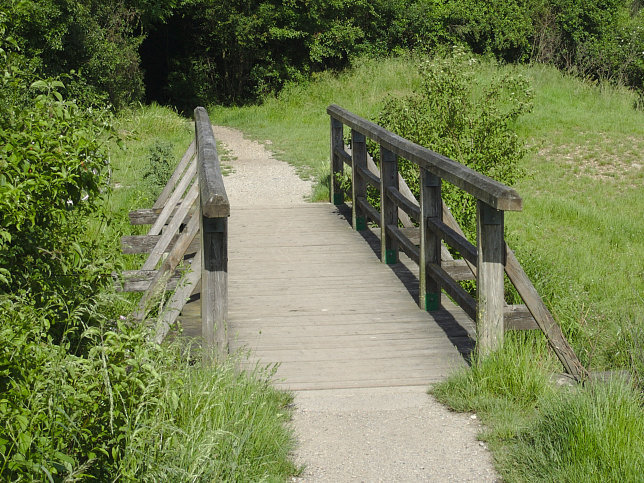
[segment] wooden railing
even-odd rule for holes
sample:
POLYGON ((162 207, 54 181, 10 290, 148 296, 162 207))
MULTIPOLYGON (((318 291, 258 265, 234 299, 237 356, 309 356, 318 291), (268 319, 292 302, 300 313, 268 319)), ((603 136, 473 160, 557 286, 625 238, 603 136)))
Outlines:
POLYGON ((143 291, 143 295, 133 317, 138 320, 144 320, 160 294, 166 290, 174 291, 158 318, 155 339, 160 344, 176 320, 189 297, 196 292, 201 281, 200 297, 202 320, 202 335, 207 359, 215 349, 220 355, 226 353, 228 344, 226 330, 227 306, 227 231, 230 208, 224 185, 211 124, 205 109, 199 106, 195 111, 195 139, 189 147, 152 208, 129 212, 131 224, 152 224, 147 235, 123 237, 121 241, 123 253, 149 253, 141 270, 125 271, 118 277, 120 288, 125 291, 143 291))
POLYGON ((389 265, 397 262, 400 249, 419 265, 419 306, 429 311, 440 309, 441 292, 445 291, 477 324, 477 349, 483 357, 502 345, 504 329, 541 329, 568 373, 580 381, 587 373, 504 239, 504 211, 521 211, 522 200, 515 190, 452 160, 403 138, 336 105, 330 105, 327 110, 331 121, 331 170, 330 199, 335 204, 343 204, 345 196, 341 189, 341 176, 344 164, 351 166, 352 191, 351 196, 353 227, 358 230, 366 229, 368 220, 380 226, 381 260, 389 265), (469 242, 442 200, 441 187, 445 180, 477 198, 477 246, 469 242), (420 198, 416 200, 398 172, 398 157, 414 162, 420 170, 420 198), (504 271, 515 286, 526 305, 506 305, 504 295, 504 271), (380 167, 376 167, 367 152, 366 137, 378 143, 380 148, 380 167), (367 184, 380 191, 380 212, 367 201, 367 184), (474 277, 477 288, 476 300, 457 281, 474 277), (351 129, 351 148, 345 147, 343 138, 345 125, 351 129), (462 260, 453 260, 443 242, 461 254, 462 260), (419 227, 418 247, 410 234, 415 224, 419 227), (400 229, 399 220, 406 228, 400 229))

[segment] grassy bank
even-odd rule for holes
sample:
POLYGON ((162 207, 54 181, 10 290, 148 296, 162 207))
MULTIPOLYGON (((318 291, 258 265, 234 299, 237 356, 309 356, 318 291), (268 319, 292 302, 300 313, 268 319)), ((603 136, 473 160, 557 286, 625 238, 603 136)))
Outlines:
MULTIPOLYGON (((482 62, 477 75, 485 78, 497 69, 518 70, 530 80, 534 90, 534 110, 520 118, 515 127, 530 149, 522 164, 526 176, 516 186, 524 201, 524 211, 507 216, 507 236, 513 248, 582 360, 592 370, 628 368, 640 383, 643 368, 644 310, 644 232, 641 153, 644 141, 644 112, 633 110, 635 95, 623 89, 581 81, 544 66, 499 67, 482 62)), ((561 369, 540 334, 509 334, 504 348, 495 358, 461 373, 434 389, 436 396, 456 410, 478 412, 489 428, 483 437, 489 441, 503 476, 511 480, 592 481, 631 480, 642 473, 642 402, 639 390, 620 381, 571 391, 553 389, 548 375, 561 369)), ((325 199, 328 187, 328 117, 324 110, 333 102, 368 118, 375 118, 387 96, 409 93, 419 82, 413 58, 361 61, 354 70, 337 75, 326 73, 308 84, 293 86, 259 106, 232 108, 211 107, 213 122, 240 128, 254 139, 271 141, 279 156, 319 180, 316 199, 325 199)))

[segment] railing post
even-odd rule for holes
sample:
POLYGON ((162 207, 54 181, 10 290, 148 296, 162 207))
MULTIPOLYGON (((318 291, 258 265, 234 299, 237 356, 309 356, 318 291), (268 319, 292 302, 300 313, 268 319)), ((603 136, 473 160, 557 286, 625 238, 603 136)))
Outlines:
POLYGON ((344 148, 343 133, 343 123, 332 117, 330 119, 330 147, 331 177, 329 185, 330 193, 330 202, 337 206, 344 202, 344 194, 341 187, 339 179, 344 172, 344 163, 336 151, 344 148))
POLYGON ((201 242, 201 305, 202 335, 204 342, 204 362, 211 362, 214 350, 220 356, 228 353, 227 327, 226 327, 228 304, 227 270, 228 266, 227 246, 228 242, 228 218, 230 214, 230 206, 224 185, 211 124, 205 109, 199 106, 195 111, 195 127, 197 151, 199 194, 199 207, 201 242))
POLYGON ((227 264, 228 260, 227 251, 228 219, 224 217, 216 218, 208 218, 201 215, 201 244, 203 252, 202 258, 201 293, 202 335, 206 347, 210 350, 216 348, 218 354, 223 355, 228 352, 226 318, 227 320, 227 290, 227 264))
POLYGON ((362 212, 357 202, 358 197, 362 197, 366 198, 367 194, 366 189, 366 184, 361 174, 361 169, 367 170, 367 161, 366 140, 364 135, 352 129, 351 131, 352 157, 352 220, 353 228, 358 231, 365 230, 367 226, 366 219, 366 214, 362 212))
POLYGON ((398 260, 398 243, 396 239, 387 235, 387 225, 392 225, 397 226, 398 220, 398 212, 396 204, 389 200, 387 193, 388 187, 398 188, 398 162, 397 155, 380 145, 380 151, 381 203, 381 219, 380 223, 381 231, 381 262, 388 264, 395 264, 398 260))
POLYGON ((441 179, 423 168, 420 168, 420 181, 421 221, 420 225, 421 233, 420 240, 421 244, 420 248, 419 279, 420 283, 419 304, 420 308, 427 311, 432 311, 440 309, 441 287, 439 281, 430 276, 431 271, 427 269, 429 264, 441 265, 441 237, 429 228, 429 219, 442 221, 441 179))
POLYGON ((504 327, 503 317, 504 299, 504 278, 505 254, 504 231, 504 212, 496 209, 479 200, 477 204, 477 230, 478 244, 477 289, 478 298, 477 311, 477 350, 480 356, 485 356, 501 347, 503 341, 504 327))

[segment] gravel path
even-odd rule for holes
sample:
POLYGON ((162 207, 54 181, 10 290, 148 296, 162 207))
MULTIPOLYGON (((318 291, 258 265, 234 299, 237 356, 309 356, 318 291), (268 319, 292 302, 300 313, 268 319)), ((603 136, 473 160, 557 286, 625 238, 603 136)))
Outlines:
MULTIPOLYGON (((300 482, 333 482, 358 481, 363 482, 464 481, 489 482, 498 481, 489 452, 483 443, 476 440, 480 426, 475 416, 450 412, 427 394, 425 387, 397 387, 302 391, 295 393, 294 429, 300 443, 294 459, 305 468, 301 476, 292 480, 300 482)), ((216 140, 223 143, 231 158, 223 163, 233 170, 224 180, 233 213, 236 206, 283 206, 303 203, 311 193, 313 183, 299 179, 293 167, 275 159, 263 144, 245 139, 240 131, 216 125, 213 129, 216 140)))

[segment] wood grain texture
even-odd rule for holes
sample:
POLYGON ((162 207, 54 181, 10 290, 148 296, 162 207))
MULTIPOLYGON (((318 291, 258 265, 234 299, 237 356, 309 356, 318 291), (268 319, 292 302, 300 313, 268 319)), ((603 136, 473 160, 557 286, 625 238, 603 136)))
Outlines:
POLYGON ((515 190, 448 158, 403 138, 387 130, 336 105, 330 105, 326 110, 333 120, 337 120, 378 143, 397 155, 415 163, 419 166, 426 169, 436 176, 449 182, 473 195, 478 199, 497 209, 518 211, 522 210, 522 200, 515 190))
POLYGON ((397 225, 398 219, 398 208, 386 195, 387 191, 390 187, 398 189, 398 160, 397 155, 382 146, 380 148, 381 159, 380 162, 380 178, 381 182, 380 191, 381 209, 380 216, 381 220, 380 224, 381 230, 381 262, 389 264, 396 263, 398 258, 398 244, 396 238, 388 237, 386 227, 389 225, 397 225))
MULTIPOLYGON (((148 232, 148 235, 155 235, 160 234, 166 223, 170 218, 174 219, 177 212, 175 208, 182 198, 186 190, 194 180, 197 168, 196 160, 193 160, 180 181, 156 220, 148 232)), ((188 211, 183 210, 185 216, 188 211)))
POLYGON ((419 307, 423 310, 435 310, 439 308, 441 288, 441 279, 432 275, 436 272, 427 269, 429 265, 441 266, 441 233, 430 230, 430 223, 437 224, 442 223, 442 203, 441 190, 442 180, 421 167, 420 172, 420 197, 421 205, 419 278, 420 286, 419 307))
POLYGON ((366 168, 367 164, 367 149, 364 135, 363 135, 352 129, 351 133, 352 151, 350 157, 352 169, 352 225, 355 230, 362 230, 366 229, 366 222, 367 214, 363 212, 355 201, 358 198, 366 198, 367 194, 367 187, 365 175, 368 171, 366 168))
POLYGON ((225 188, 211 123, 204 107, 197 107, 194 111, 197 158, 198 163, 199 193, 202 216, 211 218, 220 217, 226 217, 230 215, 230 206, 225 188))
MULTIPOLYGON (((358 232, 352 229, 350 211, 345 210, 346 218, 337 207, 324 203, 278 209, 270 208, 234 209, 228 225, 229 239, 228 282, 229 290, 228 325, 229 343, 232 351, 245 348, 251 350, 249 365, 280 363, 276 375, 277 384, 288 389, 335 388, 397 386, 408 384, 424 385, 444 378, 450 371, 465 364, 459 348, 465 353, 470 330, 460 326, 473 321, 447 299, 443 300, 444 310, 429 314, 418 309, 413 293, 418 287, 418 278, 401 263, 393 266, 381 264, 365 237, 373 236, 371 231, 358 232)), ((200 300, 185 305, 180 317, 184 334, 201 337, 200 300)))
POLYGON ((502 347, 504 330, 503 320, 504 298, 504 290, 503 277, 505 262, 504 221, 503 212, 492 207, 483 202, 479 201, 477 207, 478 257, 477 274, 477 349, 480 355, 485 356, 502 347))
POLYGON ((546 336, 551 347, 563 365, 566 372, 578 381, 582 381, 588 377, 588 373, 579 360, 558 325, 520 264, 514 253, 507 245, 505 245, 506 259, 505 273, 514 285, 534 319, 536 323, 546 336))
POLYGON ((187 166, 193 160, 195 155, 196 141, 193 140, 184 154, 164 188, 152 207, 153 210, 161 210, 166 204, 171 195, 174 191, 177 183, 183 176, 187 166))

